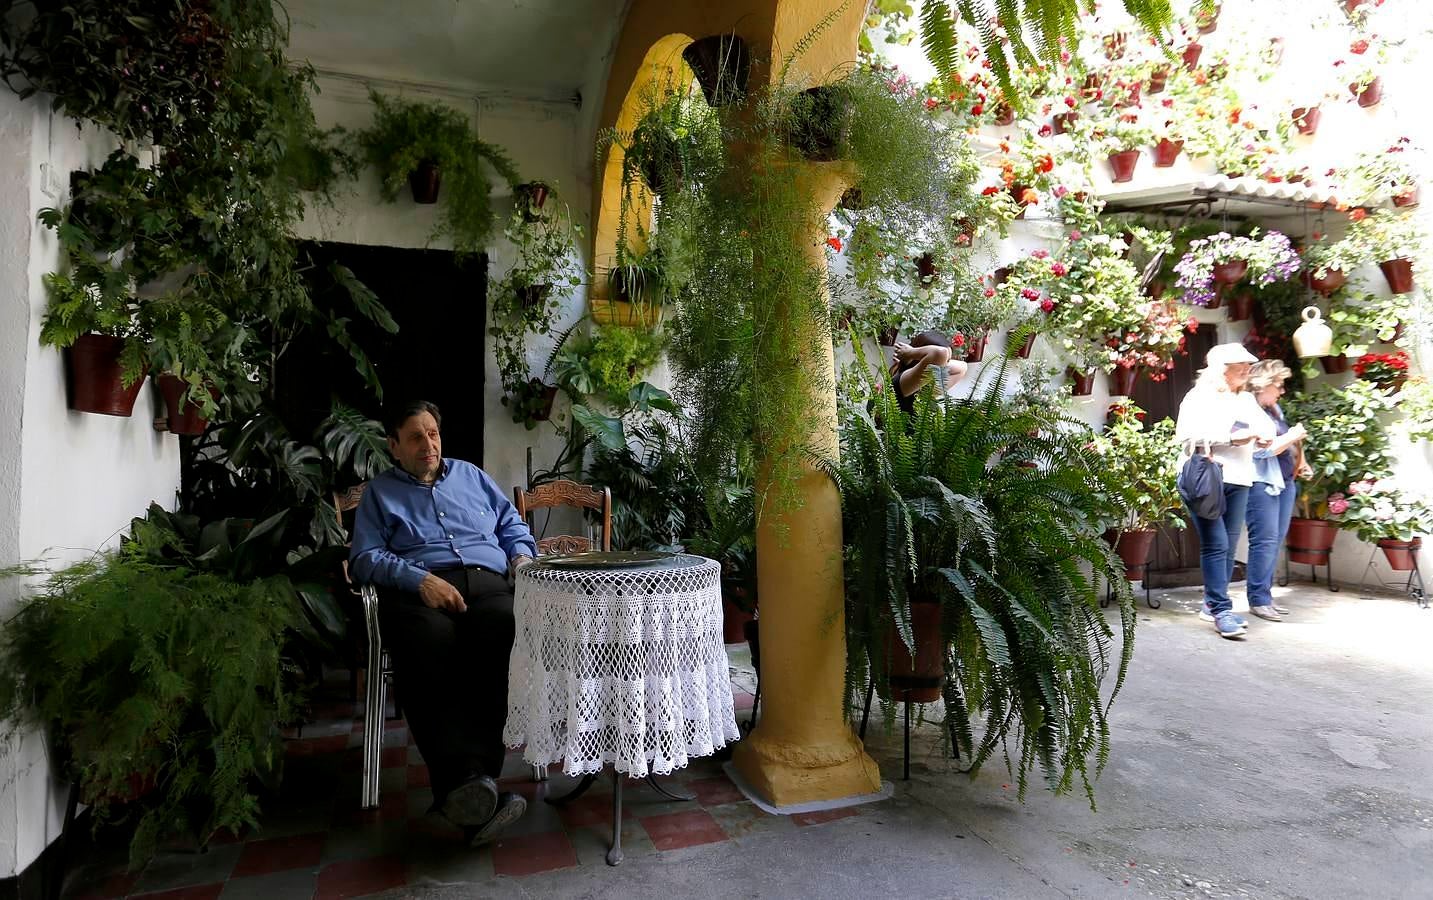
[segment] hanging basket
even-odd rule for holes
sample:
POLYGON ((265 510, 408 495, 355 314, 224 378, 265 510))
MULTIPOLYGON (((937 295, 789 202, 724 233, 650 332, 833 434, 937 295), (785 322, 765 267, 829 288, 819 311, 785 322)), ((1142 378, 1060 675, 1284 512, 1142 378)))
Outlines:
POLYGON ((423 161, 409 176, 410 189, 415 203, 427 205, 434 204, 438 201, 441 185, 442 173, 440 167, 433 161, 423 161))
POLYGON ((1214 284, 1227 286, 1235 284, 1242 280, 1247 272, 1248 264, 1247 260, 1232 260, 1225 262, 1215 263, 1212 268, 1214 284))
POLYGON ((1409 191, 1393 195, 1391 199, 1394 206, 1398 208, 1409 208, 1417 206, 1419 201, 1419 192, 1417 186, 1409 191))
POLYGON ((894 346, 898 337, 899 330, 896 326, 883 329, 879 334, 878 343, 882 346, 894 346))
POLYGON ((1339 269, 1328 269, 1324 277, 1320 278, 1316 274, 1310 273, 1309 285, 1314 291, 1324 296, 1328 296, 1342 287, 1347 283, 1347 275, 1339 269))
POLYGON ((1230 297, 1228 309, 1228 321, 1244 321, 1251 318, 1255 299, 1251 293, 1238 293, 1230 297))
POLYGON ((550 192, 549 186, 542 182, 532 182, 515 186, 514 195, 525 221, 537 221, 540 217, 541 211, 550 192))
POLYGON ((931 253, 925 253, 917 257, 914 261, 922 285, 930 285, 940 273, 934 257, 931 253))
POLYGON ((1397 294, 1404 294, 1411 293, 1414 288, 1414 282, 1411 261, 1403 257, 1384 261, 1379 264, 1392 293, 1397 294))
POLYGON ((1378 546, 1383 552, 1391 568, 1395 571, 1413 571, 1416 567, 1416 554, 1421 548, 1421 538, 1415 538, 1410 541, 1405 541, 1393 539, 1382 539, 1378 541, 1378 546))
POLYGON ((1139 373, 1141 367, 1135 366, 1117 366, 1110 374, 1112 396, 1132 396, 1139 373))
POLYGON ((941 630, 941 604, 911 596, 910 610, 915 650, 914 659, 893 626, 888 636, 889 683, 893 700, 921 703, 935 702, 940 699, 944 657, 941 630))
POLYGON ((830 162, 837 160, 849 136, 852 119, 852 106, 850 95, 839 86, 821 85, 804 90, 792 100, 792 113, 794 126, 790 134, 790 143, 809 161, 830 162))
POLYGON ((1172 141, 1166 138, 1161 140, 1154 148, 1154 166, 1158 168, 1168 168, 1173 166, 1181 152, 1184 144, 1184 140, 1172 141))
POLYGON ((1140 151, 1136 149, 1132 149, 1110 154, 1108 158, 1112 174, 1112 183, 1129 183, 1133 178, 1135 169, 1140 157, 1140 151))
POLYGON ((1285 541, 1289 562, 1319 566, 1327 565, 1339 530, 1337 524, 1325 520, 1295 517, 1291 520, 1289 530, 1285 541))
POLYGON ((124 339, 91 333, 82 335, 64 352, 70 379, 70 408, 76 411, 129 418, 144 380, 143 374, 128 388, 123 383, 123 368, 121 362, 124 339))
POLYGON ((1356 99, 1359 106, 1363 108, 1371 108, 1380 104, 1382 86, 1380 77, 1376 77, 1365 84, 1356 82, 1349 85, 1349 89, 1356 99))
POLYGON ((694 41, 683 51, 683 59, 694 72, 708 104, 714 107, 725 106, 744 97, 749 79, 751 59, 747 46, 742 38, 733 34, 725 34, 705 37, 694 41))

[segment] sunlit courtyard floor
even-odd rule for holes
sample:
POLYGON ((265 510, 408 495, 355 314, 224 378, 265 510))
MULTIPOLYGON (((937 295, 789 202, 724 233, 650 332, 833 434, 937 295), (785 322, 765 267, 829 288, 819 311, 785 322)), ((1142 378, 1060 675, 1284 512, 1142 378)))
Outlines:
MULTIPOLYGON (((559 775, 539 786, 517 756, 510 756, 507 783, 528 796, 531 808, 522 822, 491 848, 468 851, 442 823, 424 814, 430 800, 425 769, 400 720, 390 721, 385 740, 382 807, 368 814, 357 809, 360 712, 338 694, 290 745, 285 794, 267 806, 262 833, 203 852, 167 851, 138 874, 122 873, 122 852, 103 841, 81 853, 66 892, 71 897, 143 895, 169 898, 432 897, 824 897, 1158 897, 1381 898, 1433 896, 1433 614, 1403 596, 1299 585, 1279 590, 1278 600, 1294 612, 1285 623, 1251 619, 1246 640, 1224 641, 1197 618, 1198 590, 1156 591, 1163 608, 1140 606, 1137 645, 1127 685, 1112 710, 1112 756, 1097 786, 1097 813, 1077 793, 1055 798, 1034 781, 1023 805, 1002 763, 991 764, 973 780, 942 754, 935 725, 917 726, 910 782, 901 781, 901 730, 886 732, 874 712, 870 748, 897 789, 894 799, 856 809, 799 817, 766 816, 730 785, 713 759, 679 772, 676 785, 699 796, 676 804, 632 782, 623 828, 625 864, 611 869, 602 862, 611 820, 609 786, 601 786, 563 812, 540 801, 574 783, 559 775)), ((731 647, 738 705, 749 706, 752 683, 744 648, 731 647)))

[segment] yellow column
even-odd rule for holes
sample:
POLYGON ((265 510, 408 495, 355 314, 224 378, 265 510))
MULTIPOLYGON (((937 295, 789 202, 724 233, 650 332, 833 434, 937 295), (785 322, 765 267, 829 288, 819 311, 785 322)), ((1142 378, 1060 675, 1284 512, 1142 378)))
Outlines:
MULTIPOLYGON (((762 706, 758 726, 735 750, 734 763, 746 782, 773 805, 778 807, 875 793, 880 787, 879 770, 843 717, 845 657, 841 513, 839 493, 829 478, 807 466, 798 485, 799 506, 791 511, 765 510, 756 534, 760 617, 762 706)), ((838 450, 837 409, 833 378, 821 378, 811 393, 807 417, 810 445, 821 454, 835 459, 838 450)), ((833 208, 848 183, 839 164, 801 164, 793 174, 824 210, 833 208)), ((832 345, 816 341, 807 360, 818 372, 835 373, 832 345)), ((805 322, 806 309, 778 311, 776 319, 788 323, 795 333, 820 333, 819 323, 805 322)), ((800 239, 813 264, 824 267, 824 231, 814 222, 816 230, 800 239)))

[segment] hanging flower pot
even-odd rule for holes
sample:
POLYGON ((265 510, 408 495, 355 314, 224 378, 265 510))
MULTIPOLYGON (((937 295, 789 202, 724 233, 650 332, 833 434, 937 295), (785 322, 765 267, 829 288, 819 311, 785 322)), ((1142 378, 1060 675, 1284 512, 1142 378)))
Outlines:
POLYGON ((1306 136, 1312 136, 1316 134, 1320 120, 1321 112, 1318 106, 1312 107, 1297 107, 1292 110, 1292 120, 1298 134, 1306 136))
POLYGON ((1146 296, 1156 300, 1162 300, 1167 289, 1167 284, 1164 280, 1156 279, 1150 282, 1145 291, 1146 296))
POLYGON ((1102 38, 1103 53, 1108 60, 1114 61, 1124 57, 1127 49, 1127 36, 1125 32, 1116 32, 1102 38))
POLYGON ((861 211, 867 208, 869 204, 865 202, 861 189, 857 187, 850 187, 844 191, 839 202, 839 206, 843 209, 850 211, 861 211))
POLYGON ((977 225, 971 218, 961 218, 956 222, 957 230, 958 244, 965 246, 970 246, 973 242, 976 232, 977 225))
POLYGON ((1023 219, 1030 204, 1026 200, 1026 192, 1032 190, 1027 185, 1019 184, 1014 184, 1009 188, 1009 192, 1018 207, 1018 211, 1015 218, 1019 219, 1023 219))
MULTIPOLYGON (((549 282, 540 284, 515 286, 514 291, 524 309, 531 309, 543 306, 550 294, 553 287, 549 282)), ((624 302, 630 302, 630 299, 620 285, 614 288, 614 299, 624 302)))
POLYGON ((1141 152, 1135 148, 1110 154, 1108 158, 1112 173, 1112 182, 1117 183, 1126 183, 1132 180, 1137 163, 1141 152))
POLYGON ((791 144, 809 161, 831 162, 839 158, 850 131, 852 107, 849 94, 840 86, 822 85, 801 91, 792 101, 792 122, 789 138, 791 144))
POLYGON ((1015 117, 1014 109, 1008 104, 1002 103, 995 108, 993 121, 995 125, 1003 127, 1013 124, 1015 117))
POLYGON ((898 327, 890 327, 884 329, 879 333, 878 342, 881 346, 885 346, 889 347, 895 345, 899 331, 898 327))
POLYGON ((1421 538, 1415 538, 1410 541, 1405 541, 1393 539, 1382 539, 1378 541, 1378 545, 1382 550, 1391 568, 1396 571, 1412 571, 1416 566, 1416 554, 1421 548, 1421 538))
POLYGON ((938 276, 939 272, 934 256, 930 253, 924 253, 914 260, 918 275, 922 284, 929 285, 938 276))
POLYGON ((1186 69, 1192 71, 1197 67, 1202 53, 1202 45, 1196 42, 1188 45, 1182 54, 1182 60, 1186 69))
POLYGON ((1407 294, 1413 291, 1414 285, 1411 261, 1404 258, 1397 258, 1384 261, 1379 264, 1392 293, 1397 294, 1407 294))
POLYGON ((143 374, 129 387, 124 386, 121 356, 124 346, 123 338, 87 333, 79 337, 73 345, 66 349, 65 357, 70 379, 70 408, 76 411, 124 417, 131 416, 135 402, 144 380, 143 374))
POLYGON ((1366 83, 1356 82, 1349 85, 1350 92, 1356 97, 1358 105, 1363 108, 1370 108, 1378 105, 1381 100, 1381 77, 1376 77, 1366 83))
POLYGON ((992 274, 991 278, 992 286, 997 288, 1001 286, 1006 282, 1013 271, 1012 267, 1003 266, 995 269, 992 274))
POLYGON ((1328 296, 1346 284, 1347 280, 1347 275, 1339 269, 1328 269, 1322 278, 1315 273, 1310 274, 1309 284, 1312 289, 1323 296, 1328 296))
POLYGON ((1244 260, 1232 260, 1225 262, 1215 263, 1212 268, 1214 282, 1218 285, 1233 285, 1242 280, 1248 270, 1248 262, 1244 260))
POLYGON ((1342 0, 1342 5, 1346 15, 1352 16, 1358 8, 1364 4, 1367 0, 1342 0))
POLYGON ((889 664, 889 683, 893 699, 918 703, 934 702, 940 699, 943 673, 944 649, 941 634, 941 608, 939 603, 912 596, 910 606, 915 652, 914 659, 893 626, 887 638, 887 649, 889 664))
POLYGON ((1339 532, 1339 527, 1334 523, 1326 520, 1295 517, 1291 520, 1286 539, 1286 545, 1289 561, 1296 563, 1320 566, 1328 564, 1332 547, 1339 532))
POLYGON ((514 191, 515 201, 519 204, 524 220, 531 222, 540 218, 541 211, 550 192, 549 186, 542 182, 531 182, 515 186, 514 191))
POLYGON ((1094 385, 1095 371, 1083 372, 1069 366, 1066 373, 1072 384, 1072 395, 1077 396, 1087 396, 1092 394, 1094 385))
POLYGON ((437 202, 441 185, 442 171, 435 161, 423 160, 409 176, 410 189, 415 202, 419 204, 433 204, 437 202))
POLYGON ((530 417, 535 421, 549 421, 557 394, 559 389, 557 385, 547 385, 537 378, 530 379, 530 385, 540 399, 540 406, 530 417))
POLYGON ((1079 117, 1078 113, 1073 111, 1055 115, 1052 119, 1052 128, 1055 134, 1065 134, 1070 130, 1075 120, 1079 117))
POLYGON ((1253 294, 1241 292, 1232 296, 1229 301, 1228 316, 1228 321, 1244 321, 1251 318, 1254 304, 1253 294))
MULTIPOLYGON (((188 383, 173 374, 167 373, 158 376, 156 380, 166 407, 167 415, 167 430, 171 433, 181 435, 201 435, 207 426, 207 420, 202 414, 201 407, 186 398, 186 394, 189 389, 188 383)), ((218 393, 211 387, 210 394, 217 400, 218 393)))
POLYGON ((1391 341, 1387 342, 1396 344, 1401 343, 1405 332, 1406 323, 1400 321, 1395 328, 1391 341))
POLYGON ((1161 65, 1153 70, 1150 75, 1147 88, 1147 93, 1151 95, 1161 93, 1166 89, 1169 72, 1169 65, 1161 65))
POLYGON ((1220 7, 1216 5, 1211 11, 1207 12, 1201 11, 1196 14, 1195 21, 1198 31, 1201 35, 1205 35, 1215 32, 1217 28, 1218 19, 1221 11, 1220 7))
POLYGON ((1126 581, 1142 581, 1147 573, 1148 563, 1154 540, 1157 534, 1156 529, 1135 529, 1121 531, 1115 545, 1115 549, 1126 569, 1126 581))
POLYGON ((1164 138, 1154 147, 1154 166, 1161 168, 1172 167, 1180 154, 1184 144, 1183 140, 1174 141, 1164 138))
POLYGON ((708 104, 714 107, 724 106, 742 98, 745 94, 749 79, 751 60, 747 45, 741 37, 732 33, 705 37, 694 41, 683 51, 683 59, 694 72, 708 104))
POLYGON ((1400 208, 1410 208, 1418 205, 1419 199, 1419 192, 1417 186, 1409 191, 1393 195, 1392 200, 1394 206, 1400 208))
POLYGON ((1111 395, 1116 396, 1132 396, 1139 373, 1139 367, 1119 365, 1110 373, 1111 381, 1111 395))
POLYGON ((973 338, 967 342, 965 360, 967 362, 982 362, 984 354, 989 337, 985 332, 978 337, 973 338))
POLYGON ((1339 374, 1349 371, 1350 363, 1347 355, 1327 355, 1319 358, 1321 366, 1326 374, 1339 374))
MULTIPOLYGON (((1024 359, 1028 359, 1033 349, 1038 333, 1032 332, 1025 337, 1022 344, 1016 350, 1015 355, 1019 358, 1024 359)), ((1010 339, 1014 338, 1015 332, 1010 332, 1010 339)), ((1009 348, 1007 345, 1007 352, 1009 348)))

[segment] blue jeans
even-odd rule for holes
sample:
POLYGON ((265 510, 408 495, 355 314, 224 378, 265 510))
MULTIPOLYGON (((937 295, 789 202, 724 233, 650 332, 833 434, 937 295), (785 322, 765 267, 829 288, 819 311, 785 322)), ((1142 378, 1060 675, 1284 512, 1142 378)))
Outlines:
POLYGON ((1271 590, 1282 531, 1286 528, 1287 519, 1282 517, 1284 494, 1292 492, 1288 489, 1276 495, 1268 494, 1263 483, 1256 483, 1249 491, 1246 516, 1249 537, 1247 590, 1250 607, 1270 606, 1273 602, 1271 590))
POLYGON ((1228 595, 1228 586, 1233 570, 1238 537, 1243 528, 1250 489, 1246 486, 1225 484, 1224 489, 1226 511, 1221 519, 1204 519, 1189 511, 1200 541, 1200 563, 1205 589, 1204 601, 1215 615, 1232 610, 1232 603, 1228 595))

